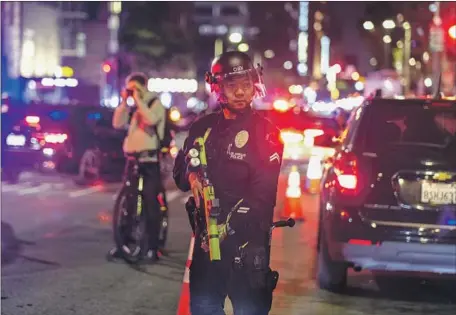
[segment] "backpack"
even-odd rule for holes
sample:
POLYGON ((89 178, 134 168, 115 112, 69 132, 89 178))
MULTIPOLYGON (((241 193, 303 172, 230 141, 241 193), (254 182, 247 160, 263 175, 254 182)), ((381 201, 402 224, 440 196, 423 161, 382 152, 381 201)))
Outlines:
MULTIPOLYGON (((170 113, 169 109, 165 108, 165 122, 163 139, 160 139, 160 148, 168 148, 168 150, 171 146, 171 144, 174 139, 173 123, 170 118, 170 113)), ((156 135, 157 134, 158 136, 158 132, 155 126, 156 135)))
MULTIPOLYGON (((160 139, 159 134, 157 128, 157 126, 154 126, 154 130, 160 142, 159 145, 159 149, 167 148, 169 149, 173 140, 174 140, 173 123, 170 118, 170 113, 169 109, 165 108, 165 121, 163 139, 160 139)), ((154 97, 149 101, 148 105, 149 109, 152 106, 153 102, 159 98, 155 97, 154 97)), ((129 118, 128 122, 130 123, 131 119, 133 115, 134 111, 129 112, 129 118)))

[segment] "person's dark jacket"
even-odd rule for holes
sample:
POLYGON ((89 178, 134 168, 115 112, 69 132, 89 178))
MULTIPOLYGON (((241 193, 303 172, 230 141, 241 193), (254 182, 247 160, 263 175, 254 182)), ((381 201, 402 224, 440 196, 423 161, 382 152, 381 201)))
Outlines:
POLYGON ((276 201, 277 186, 283 151, 283 146, 279 138, 280 132, 270 121, 253 111, 234 120, 226 120, 221 113, 210 114, 200 119, 193 124, 182 149, 176 158, 173 175, 176 185, 183 191, 190 191, 190 186, 188 180, 189 171, 193 171, 188 164, 187 152, 194 146, 194 142, 197 137, 203 137, 207 129, 212 128, 206 143, 206 147, 208 158, 208 166, 210 179, 214 185, 216 197, 219 198, 225 215, 237 204, 237 210, 233 212, 229 226, 242 236, 242 240, 265 243, 264 232, 268 232, 273 218, 273 212, 276 201))

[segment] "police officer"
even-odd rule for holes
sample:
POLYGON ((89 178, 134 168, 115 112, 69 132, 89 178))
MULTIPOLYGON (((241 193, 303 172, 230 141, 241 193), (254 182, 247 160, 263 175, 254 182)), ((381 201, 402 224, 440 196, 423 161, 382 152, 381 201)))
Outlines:
POLYGON ((209 176, 220 204, 222 211, 217 220, 221 242, 221 261, 210 261, 207 244, 198 229, 196 229, 194 253, 190 270, 190 284, 191 314, 196 315, 213 315, 224 314, 223 307, 226 296, 230 297, 235 314, 263 315, 269 312, 272 300, 272 290, 269 284, 271 271, 269 267, 269 229, 272 223, 277 191, 277 183, 280 170, 283 146, 279 141, 279 130, 269 121, 251 108, 253 97, 263 97, 265 93, 262 77, 261 68, 255 68, 249 56, 242 52, 232 51, 216 57, 212 63, 211 72, 206 73, 206 81, 217 98, 222 111, 202 117, 193 124, 183 147, 176 159, 174 170, 174 178, 178 187, 183 191, 192 191, 197 207, 201 206, 199 197, 202 193, 202 184, 197 171, 189 162, 189 151, 193 147, 195 138, 207 135, 205 143, 209 176))

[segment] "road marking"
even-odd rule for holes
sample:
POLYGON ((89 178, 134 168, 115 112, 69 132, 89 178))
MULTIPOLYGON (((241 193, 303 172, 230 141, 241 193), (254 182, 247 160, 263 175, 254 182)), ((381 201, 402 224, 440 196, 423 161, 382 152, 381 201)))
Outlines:
POLYGON ((17 194, 22 196, 25 195, 38 193, 42 191, 49 190, 47 189, 51 188, 51 184, 47 183, 42 183, 38 185, 39 186, 23 189, 17 191, 17 194))
POLYGON ((52 185, 54 189, 64 189, 66 185, 63 183, 53 183, 52 185))
POLYGON ((88 188, 70 192, 69 195, 72 198, 80 197, 102 191, 103 190, 103 186, 99 185, 97 186, 96 186, 88 188))
POLYGON ((27 179, 35 177, 35 175, 31 172, 23 172, 25 173, 20 174, 21 179, 27 179))
POLYGON ((167 202, 170 202, 177 198, 180 194, 180 191, 174 190, 175 191, 167 192, 166 194, 166 198, 167 202))
MULTIPOLYGON (((166 192, 166 201, 169 202, 173 201, 174 200, 181 194, 180 191, 168 191, 170 192, 166 192)), ((118 194, 119 193, 116 193, 112 195, 112 200, 117 200, 118 194)))
POLYGON ((16 184, 8 184, 2 183, 1 191, 4 192, 19 191, 19 190, 28 188, 33 184, 30 182, 24 182, 26 183, 16 184))
POLYGON ((185 196, 181 198, 181 203, 185 204, 188 200, 188 198, 191 196, 189 195, 185 195, 185 196))

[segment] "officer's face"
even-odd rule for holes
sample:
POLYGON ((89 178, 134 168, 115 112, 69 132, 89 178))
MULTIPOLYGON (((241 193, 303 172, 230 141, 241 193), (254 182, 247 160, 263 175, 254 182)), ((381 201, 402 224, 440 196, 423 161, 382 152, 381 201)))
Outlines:
POLYGON ((228 108, 237 111, 242 111, 249 107, 253 99, 255 94, 255 90, 254 85, 249 75, 236 75, 227 78, 223 81, 222 86, 223 92, 227 99, 228 103, 228 108))

